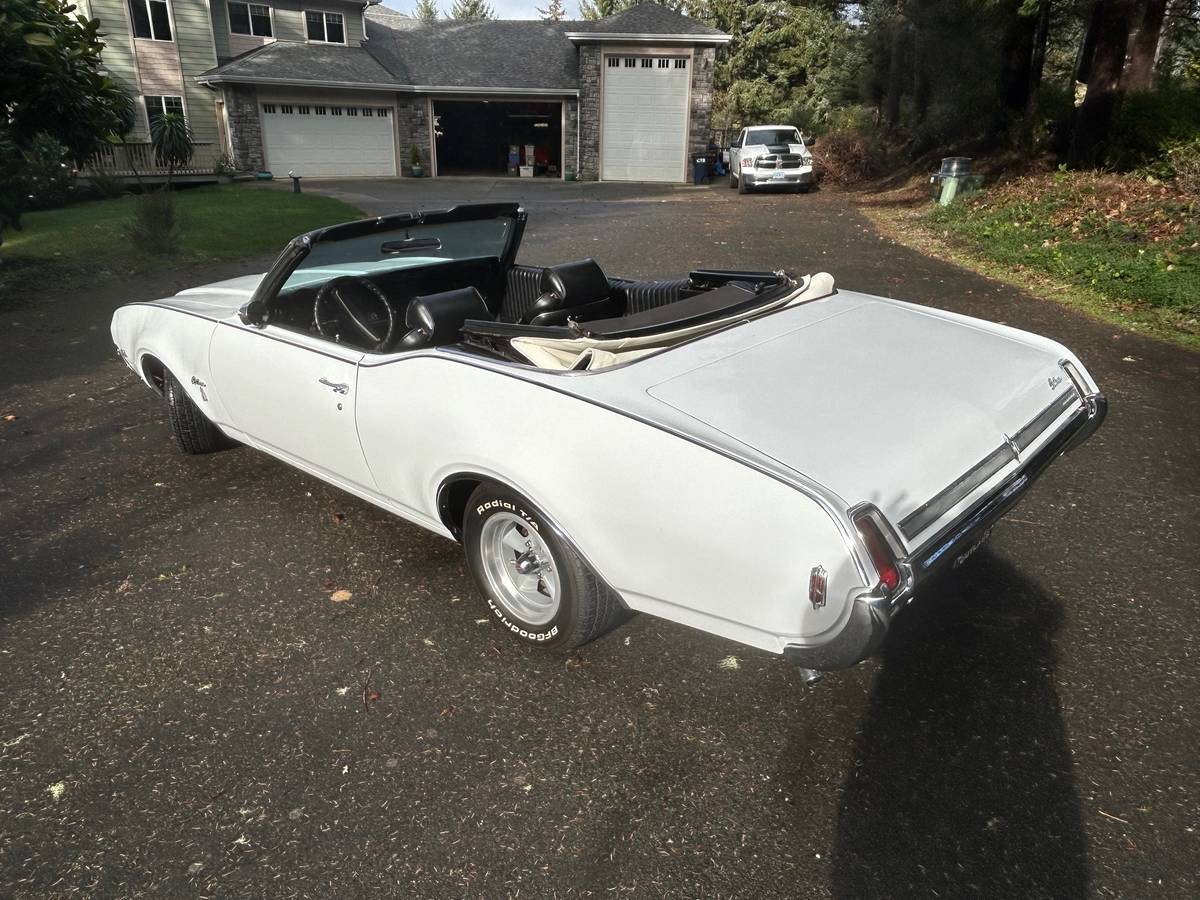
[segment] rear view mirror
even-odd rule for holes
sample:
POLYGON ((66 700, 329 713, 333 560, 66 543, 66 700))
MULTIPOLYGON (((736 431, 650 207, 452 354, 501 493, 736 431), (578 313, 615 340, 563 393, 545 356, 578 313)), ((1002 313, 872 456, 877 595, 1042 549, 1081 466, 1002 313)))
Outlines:
POLYGON ((441 239, 434 237, 422 237, 420 238, 407 238, 400 240, 384 242, 381 247, 381 252, 387 254, 410 252, 418 250, 440 250, 442 246, 441 239))

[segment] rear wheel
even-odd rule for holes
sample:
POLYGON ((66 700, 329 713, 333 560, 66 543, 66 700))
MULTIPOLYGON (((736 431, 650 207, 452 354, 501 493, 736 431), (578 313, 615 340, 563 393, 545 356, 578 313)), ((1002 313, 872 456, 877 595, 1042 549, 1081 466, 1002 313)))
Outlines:
POLYGON ((204 454, 228 448, 232 443, 203 413, 190 398, 180 383, 170 371, 164 371, 164 397, 167 403, 171 426, 179 449, 186 454, 204 454))
POLYGON ((625 612, 615 592, 606 586, 563 536, 558 535, 542 513, 519 494, 494 484, 484 483, 471 494, 464 518, 463 539, 468 565, 494 619, 513 636, 527 643, 560 650, 571 650, 605 634, 624 618, 625 612))

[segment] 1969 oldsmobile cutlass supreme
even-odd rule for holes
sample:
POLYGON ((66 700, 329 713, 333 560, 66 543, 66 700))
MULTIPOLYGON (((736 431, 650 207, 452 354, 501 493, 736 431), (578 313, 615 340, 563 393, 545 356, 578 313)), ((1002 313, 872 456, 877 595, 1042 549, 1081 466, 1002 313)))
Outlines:
POLYGON ((1107 404, 1083 365, 1063 346, 1033 334, 955 314, 837 288, 829 274, 703 270, 675 280, 646 282, 610 277, 591 259, 542 268, 514 264, 527 214, 515 204, 489 204, 390 216, 334 226, 294 238, 266 275, 238 278, 119 308, 111 325, 118 352, 135 373, 164 397, 180 449, 199 454, 241 441, 464 546, 468 566, 496 622, 516 638, 545 647, 572 648, 602 635, 632 610, 650 613, 782 655, 807 670, 852 666, 877 650, 894 618, 937 572, 965 558, 1046 467, 1100 426, 1107 404))

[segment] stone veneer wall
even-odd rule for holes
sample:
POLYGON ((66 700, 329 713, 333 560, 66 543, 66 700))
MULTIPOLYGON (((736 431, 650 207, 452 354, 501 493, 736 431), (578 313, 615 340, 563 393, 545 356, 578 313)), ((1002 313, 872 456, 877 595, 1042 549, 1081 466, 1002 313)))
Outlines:
POLYGON ((595 181, 599 176, 600 104, 601 57, 601 45, 582 45, 579 50, 579 79, 580 91, 578 105, 580 149, 578 180, 595 181))
POLYGON ((259 116, 257 90, 254 85, 226 85, 223 90, 234 164, 239 172, 257 172, 263 170, 265 165, 260 117, 259 116))
MULTIPOLYGON (((711 134, 711 116, 714 91, 713 87, 716 49, 712 47, 695 47, 692 68, 690 124, 689 133, 689 157, 703 153, 707 148, 711 134)), ((691 169, 689 158, 688 174, 690 179, 691 169)))
POLYGON ((578 123, 578 101, 573 98, 565 98, 563 102, 565 112, 563 130, 563 156, 561 168, 562 172, 577 170, 576 158, 578 123))
POLYGON ((397 99, 396 125, 401 176, 411 175, 411 148, 416 144, 421 155, 426 177, 433 175, 431 166, 432 158, 431 133, 429 118, 429 101, 427 97, 399 95, 397 99))

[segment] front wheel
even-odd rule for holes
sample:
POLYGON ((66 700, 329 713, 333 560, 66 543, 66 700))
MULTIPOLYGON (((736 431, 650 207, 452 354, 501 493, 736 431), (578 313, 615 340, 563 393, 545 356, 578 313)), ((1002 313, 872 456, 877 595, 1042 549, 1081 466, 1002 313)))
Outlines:
POLYGON ((472 493, 464 519, 463 540, 469 569, 494 619, 513 636, 534 645, 569 651, 603 635, 622 620, 625 612, 615 592, 604 584, 564 537, 560 536, 542 513, 519 494, 497 485, 484 483, 472 493))
POLYGON ((730 189, 738 187, 738 180, 731 171, 728 178, 729 185, 730 189))
POLYGON ((164 371, 163 394, 167 404, 170 422, 179 449, 186 454, 203 454, 229 448, 232 443, 204 414, 190 398, 176 377, 169 371, 164 371))
POLYGON ((739 194, 745 194, 749 193, 749 188, 747 184, 745 179, 739 177, 737 181, 737 189, 739 194))

